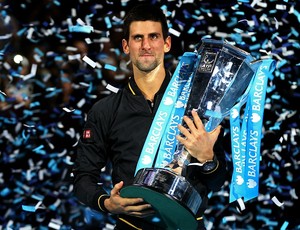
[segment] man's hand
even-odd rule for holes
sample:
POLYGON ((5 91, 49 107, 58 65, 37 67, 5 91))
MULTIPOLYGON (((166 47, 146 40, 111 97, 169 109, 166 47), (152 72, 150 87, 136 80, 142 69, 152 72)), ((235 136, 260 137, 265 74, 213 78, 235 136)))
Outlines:
POLYGON ((205 162, 207 160, 212 160, 214 155, 213 148, 221 129, 221 125, 211 132, 206 132, 205 128, 203 124, 196 111, 192 110, 193 121, 188 116, 184 116, 184 120, 188 127, 188 129, 180 125, 178 127, 180 131, 185 137, 178 135, 177 138, 178 141, 183 144, 188 152, 201 163, 205 162))
POLYGON ((106 208, 110 213, 117 214, 124 214, 133 216, 138 217, 145 217, 151 215, 155 213, 150 204, 146 204, 142 198, 124 198, 120 196, 120 191, 123 186, 123 181, 122 181, 118 183, 117 183, 111 191, 111 193, 110 198, 106 199, 104 202, 104 204, 106 208))

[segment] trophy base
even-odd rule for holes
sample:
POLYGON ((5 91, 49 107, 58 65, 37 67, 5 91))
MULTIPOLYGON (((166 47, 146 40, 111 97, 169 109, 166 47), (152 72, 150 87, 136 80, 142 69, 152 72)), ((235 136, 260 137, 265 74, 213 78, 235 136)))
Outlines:
POLYGON ((197 229, 197 225, 198 225, 197 221, 195 217, 188 209, 181 205, 176 201, 166 195, 152 190, 148 188, 134 185, 125 187, 121 191, 121 197, 135 198, 137 197, 142 198, 148 203, 152 205, 153 209, 156 211, 156 215, 152 216, 148 221, 152 222, 152 223, 162 227, 169 230, 180 229, 185 229, 190 230, 197 229))
POLYGON ((135 178, 133 185, 127 186, 122 189, 120 193, 121 197, 134 198, 143 198, 145 202, 151 204, 157 215, 152 216, 156 221, 149 221, 166 229, 189 229, 187 230, 197 229, 198 222, 195 217, 195 215, 202 201, 201 197, 185 178, 170 171, 170 170, 158 168, 145 168, 140 170, 139 170, 135 178))

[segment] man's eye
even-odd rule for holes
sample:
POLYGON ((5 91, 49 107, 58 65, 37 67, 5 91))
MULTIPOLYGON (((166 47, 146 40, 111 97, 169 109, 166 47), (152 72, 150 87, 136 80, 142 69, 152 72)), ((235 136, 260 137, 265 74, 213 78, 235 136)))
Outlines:
POLYGON ((135 35, 134 40, 138 41, 142 39, 142 36, 136 36, 135 35))
POLYGON ((151 39, 157 39, 158 37, 158 35, 156 34, 152 34, 151 37, 151 39))

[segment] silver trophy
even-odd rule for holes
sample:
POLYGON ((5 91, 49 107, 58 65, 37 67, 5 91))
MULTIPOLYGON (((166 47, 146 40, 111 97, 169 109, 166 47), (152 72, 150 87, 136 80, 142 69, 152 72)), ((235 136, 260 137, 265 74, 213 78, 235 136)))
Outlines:
MULTIPOLYGON (((185 115, 191 117, 191 111, 196 110, 205 125, 205 127, 208 132, 215 129, 229 113, 232 107, 237 103, 242 103, 246 101, 247 95, 247 89, 259 65, 256 65, 253 58, 248 53, 225 42, 209 39, 204 39, 197 53, 201 56, 199 64, 195 69, 194 78, 188 101, 186 105, 185 115)), ((147 202, 151 204, 157 212, 156 216, 160 220, 156 223, 165 229, 196 229, 197 223, 195 216, 202 202, 201 196, 191 184, 186 179, 182 173, 182 169, 190 163, 190 156, 181 144, 178 144, 173 155, 173 161, 164 168, 144 168, 139 170, 136 175, 133 185, 128 186, 121 190, 121 196, 128 197, 142 197, 147 202)))
MULTIPOLYGON (((204 39, 198 51, 201 56, 200 62, 197 68, 188 102, 187 102, 185 114, 191 118, 191 111, 196 110, 204 125, 207 132, 213 131, 223 120, 227 116, 228 116, 232 107, 238 103, 244 104, 246 102, 248 95, 248 87, 255 73, 259 66, 260 62, 254 60, 254 58, 248 53, 236 47, 225 42, 211 39, 204 39)), ((185 150, 183 145, 179 143, 175 152, 172 167, 179 174, 185 166, 190 163, 190 156, 185 150)))

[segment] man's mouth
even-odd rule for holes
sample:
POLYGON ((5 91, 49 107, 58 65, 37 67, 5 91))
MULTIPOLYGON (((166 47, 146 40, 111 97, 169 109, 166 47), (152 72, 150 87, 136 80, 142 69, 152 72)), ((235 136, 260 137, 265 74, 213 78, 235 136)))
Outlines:
POLYGON ((149 57, 154 55, 151 53, 143 53, 139 55, 142 57, 149 57))

